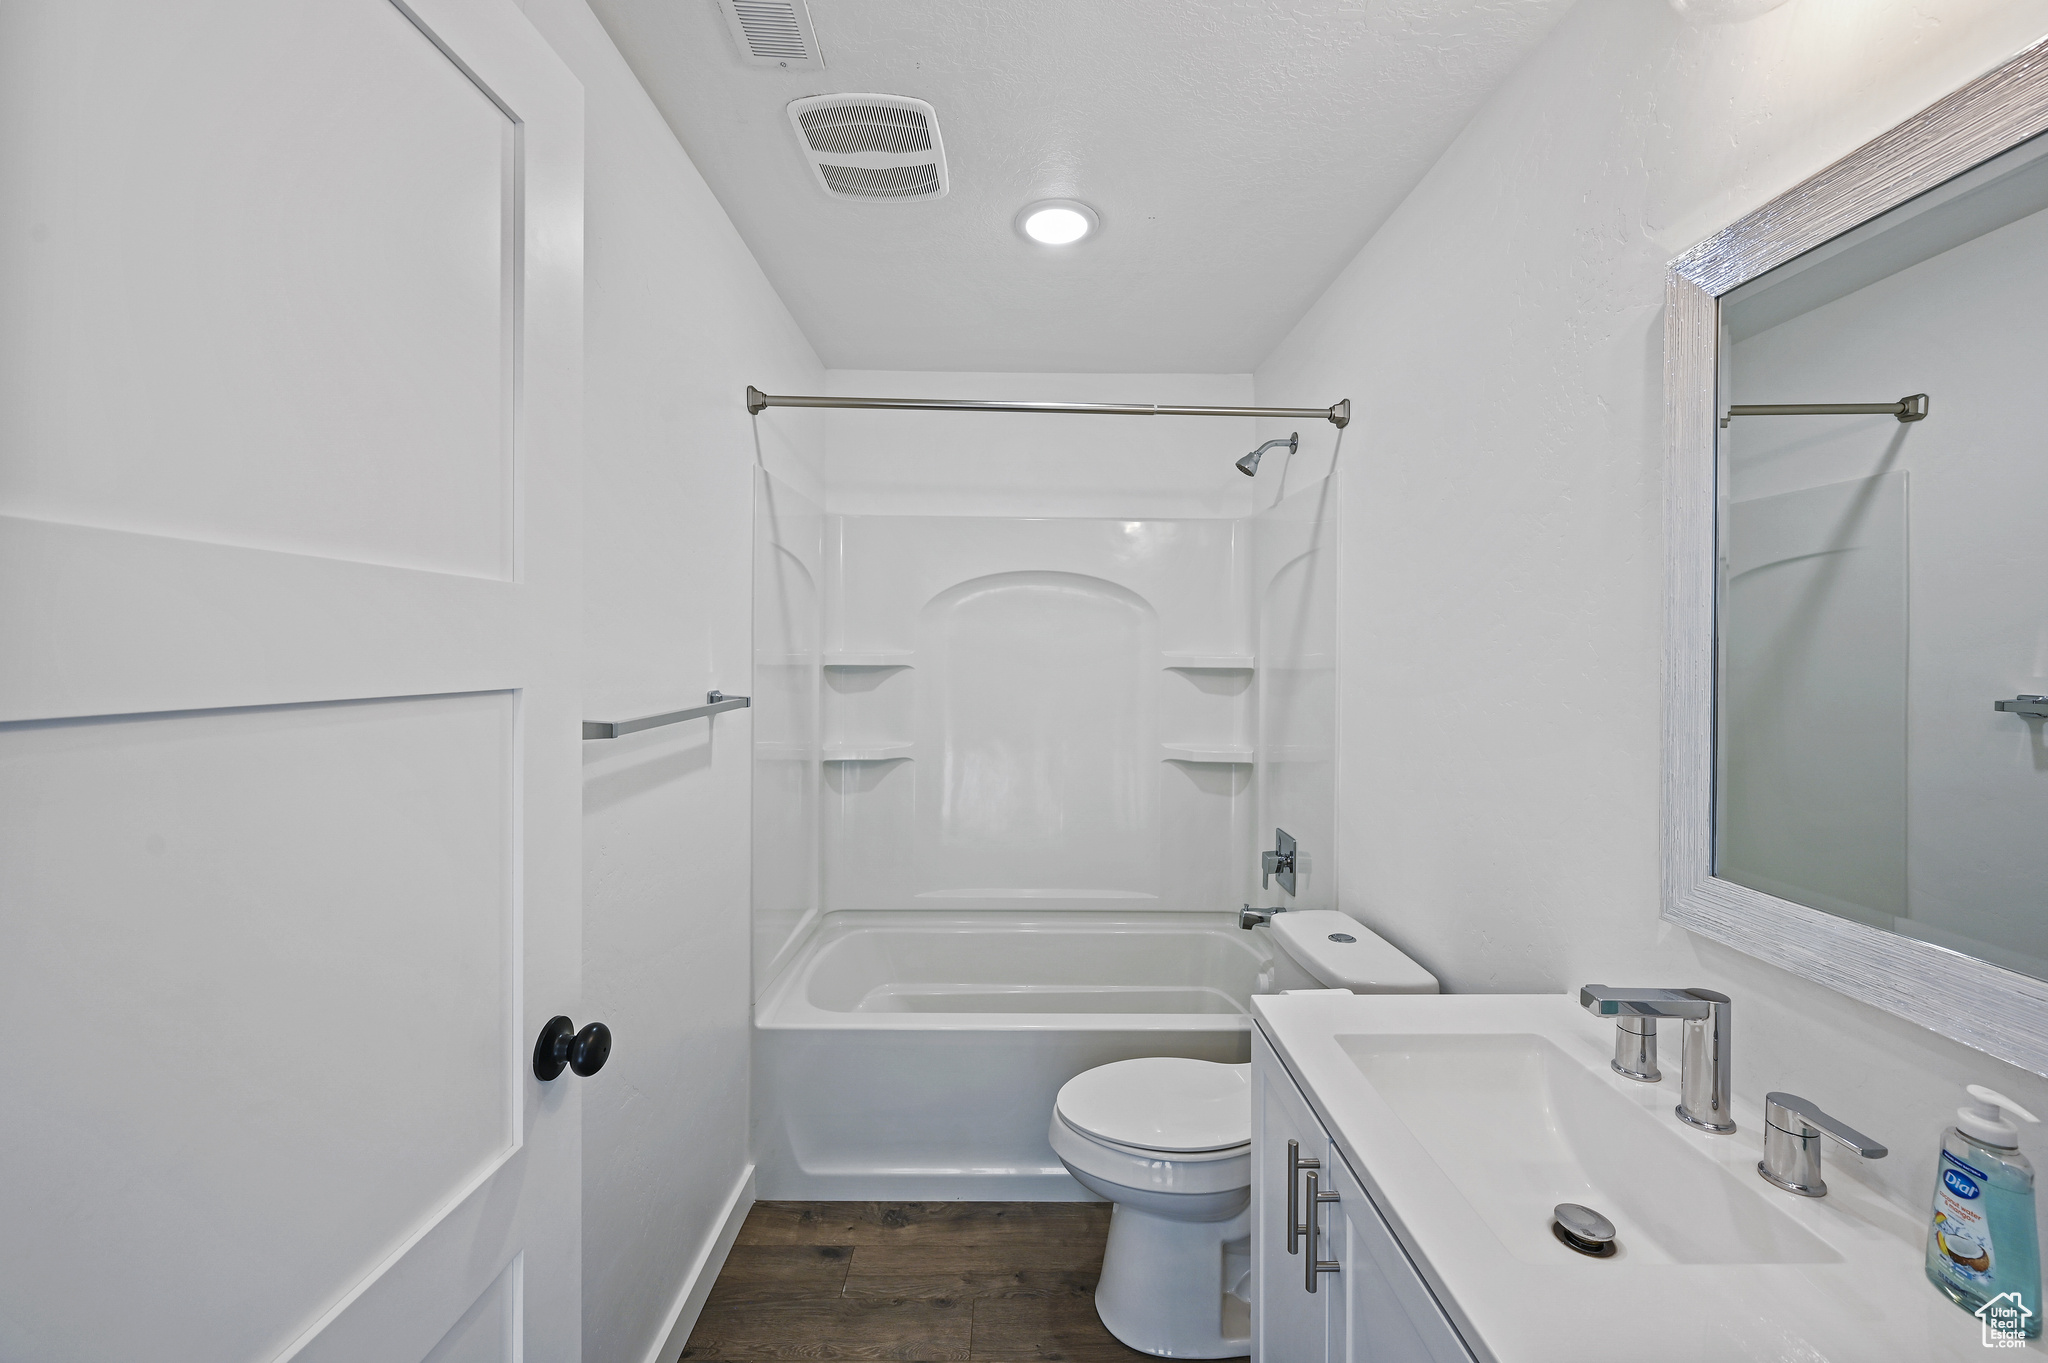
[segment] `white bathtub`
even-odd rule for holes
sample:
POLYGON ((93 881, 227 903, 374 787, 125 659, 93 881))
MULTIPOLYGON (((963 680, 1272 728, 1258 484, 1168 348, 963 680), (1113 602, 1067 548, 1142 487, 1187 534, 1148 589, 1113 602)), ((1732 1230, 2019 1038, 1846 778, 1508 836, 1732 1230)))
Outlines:
POLYGON ((757 1007, 755 1052, 757 1196, 769 1199, 924 1200, 1089 1200, 1049 1148, 1045 1124, 1063 1082, 1093 1066, 1138 1056, 1169 1055, 1236 1063, 1249 1059, 1250 996, 1314 983, 1273 949, 1265 931, 1241 931, 1232 913, 855 912, 828 915, 757 1007))

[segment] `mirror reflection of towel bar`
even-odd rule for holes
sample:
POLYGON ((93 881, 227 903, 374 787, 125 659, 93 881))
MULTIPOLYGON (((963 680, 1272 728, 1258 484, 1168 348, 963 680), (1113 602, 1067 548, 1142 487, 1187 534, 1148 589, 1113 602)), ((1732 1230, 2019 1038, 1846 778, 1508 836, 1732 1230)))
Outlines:
POLYGON ((1929 407, 1928 394, 1923 393, 1908 396, 1892 403, 1858 404, 1772 404, 1731 406, 1719 423, 1725 429, 1736 416, 1885 414, 1895 416, 1901 424, 1926 419, 1929 407))
POLYGON ((750 698, 745 696, 728 697, 716 690, 707 693, 707 704, 676 711, 628 720, 606 722, 585 720, 582 725, 582 738, 586 740, 617 738, 631 733, 750 706, 750 698))

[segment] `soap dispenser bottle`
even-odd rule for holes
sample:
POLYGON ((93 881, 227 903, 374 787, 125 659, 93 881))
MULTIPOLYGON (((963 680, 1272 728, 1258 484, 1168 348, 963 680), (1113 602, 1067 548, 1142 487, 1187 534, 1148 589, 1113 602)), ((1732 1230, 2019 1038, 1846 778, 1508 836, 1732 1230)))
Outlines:
POLYGON ((2012 1100, 1983 1086, 1971 1085, 1966 1090, 1972 1102, 1958 1110, 1956 1125, 1944 1135, 1925 1259, 1926 1276, 1964 1310, 1975 1313, 1999 1299, 2016 1293, 2025 1313, 2006 1313, 2031 1339, 2041 1334, 2041 1279, 2034 1199, 2034 1170, 2018 1147, 2018 1128, 2011 1115, 2032 1123, 2039 1120, 2012 1100))

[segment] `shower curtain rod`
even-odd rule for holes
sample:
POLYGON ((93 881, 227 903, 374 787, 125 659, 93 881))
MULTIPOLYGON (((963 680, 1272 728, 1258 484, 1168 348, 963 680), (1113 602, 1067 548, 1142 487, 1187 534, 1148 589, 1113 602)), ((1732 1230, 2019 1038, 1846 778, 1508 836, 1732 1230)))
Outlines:
POLYGON ((754 415, 769 407, 973 411, 1160 416, 1221 416, 1326 419, 1341 430, 1351 420, 1350 401, 1345 399, 1328 408, 1279 408, 1103 403, 1028 402, 895 398, 769 395, 750 385, 746 391, 746 409, 754 415))

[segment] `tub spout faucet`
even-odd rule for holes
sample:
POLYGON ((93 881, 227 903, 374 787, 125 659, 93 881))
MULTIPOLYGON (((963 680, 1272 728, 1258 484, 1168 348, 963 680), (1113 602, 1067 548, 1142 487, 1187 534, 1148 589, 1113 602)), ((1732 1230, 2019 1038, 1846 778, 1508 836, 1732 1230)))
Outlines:
POLYGON ((1737 1128, 1732 1115, 1731 1000, 1724 994, 1705 989, 1619 988, 1589 983, 1580 990, 1580 1002, 1590 1013, 1617 1018, 1616 1053, 1612 1068, 1630 1078, 1651 1082, 1657 1081, 1655 1028, 1658 1017, 1684 1020, 1680 1101, 1675 1110, 1679 1119, 1711 1133, 1728 1134, 1737 1128))
POLYGON ((1273 916, 1287 911, 1283 905, 1269 908, 1256 908, 1246 903, 1241 908, 1239 920, 1240 929, 1249 930, 1259 925, 1269 923, 1273 916))

